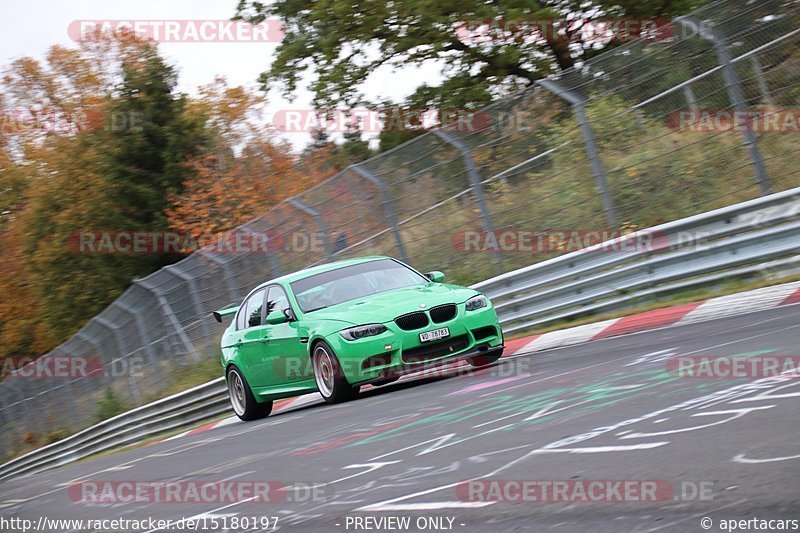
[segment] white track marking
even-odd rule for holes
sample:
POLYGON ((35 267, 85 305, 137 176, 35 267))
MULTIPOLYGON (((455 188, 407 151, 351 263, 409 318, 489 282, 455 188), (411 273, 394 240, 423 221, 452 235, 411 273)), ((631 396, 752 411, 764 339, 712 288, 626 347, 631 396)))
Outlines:
POLYGON ((538 453, 546 454, 553 453, 573 453, 577 454, 598 453, 618 452, 623 451, 631 451, 656 448, 670 443, 668 441, 644 443, 633 445, 620 445, 600 446, 590 447, 568 448, 559 448, 535 450, 538 453))
POLYGON ((769 287, 713 298, 708 300, 673 324, 678 326, 713 319, 733 316, 741 314, 742 307, 746 304, 747 312, 754 312, 771 309, 779 306, 783 301, 800 288, 800 281, 769 287))
POLYGON ((587 342, 620 319, 611 319, 603 321, 546 333, 541 335, 524 346, 520 351, 535 351, 559 347, 559 346, 576 344, 587 342))
POLYGON ((459 501, 444 501, 442 502, 434 502, 416 503, 392 505, 381 505, 370 508, 370 511, 411 511, 434 510, 453 508, 479 508, 498 503, 493 501, 482 502, 480 501, 475 502, 459 501))
POLYGON ((752 459, 748 458, 743 454, 739 454, 732 459, 733 463, 734 462, 745 464, 758 464, 776 462, 798 459, 800 459, 800 455, 789 456, 772 458, 762 459, 752 459))
POLYGON ((703 424, 690 427, 671 430, 667 430, 659 432, 635 433, 631 433, 620 438, 622 439, 643 438, 647 438, 688 432, 724 424, 731 421, 739 418, 753 411, 765 410, 776 406, 772 405, 755 407, 753 408, 706 412, 694 413, 691 417, 700 416, 710 416, 726 414, 732 414, 732 416, 707 424, 703 424))
MULTIPOLYGON (((738 399, 730 403, 739 403, 751 401, 782 399, 796 397, 800 396, 800 390, 799 392, 780 394, 771 394, 763 392, 751 397, 738 399)), ((791 382, 787 384, 773 389, 774 391, 781 390, 798 385, 798 382, 791 382)))
POLYGON ((657 362, 662 361, 670 357, 676 353, 673 351, 678 349, 676 348, 668 348, 670 349, 661 350, 642 355, 635 360, 625 365, 626 366, 632 366, 647 363, 657 362))

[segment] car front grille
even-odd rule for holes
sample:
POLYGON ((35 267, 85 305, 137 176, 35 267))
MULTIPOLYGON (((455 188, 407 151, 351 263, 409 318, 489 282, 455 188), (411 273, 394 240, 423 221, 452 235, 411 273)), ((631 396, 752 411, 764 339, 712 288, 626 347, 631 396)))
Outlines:
POLYGON ((402 351, 402 358, 405 363, 411 364, 424 362, 432 359, 436 359, 466 349, 469 345, 469 341, 467 335, 460 335, 441 341, 424 345, 406 350, 402 351))
POLYGON ((428 316, 423 312, 414 312, 395 318, 395 322, 400 329, 409 331, 426 327, 429 323, 428 316))
POLYGON ((452 319, 456 316, 456 304, 445 304, 430 309, 430 314, 431 320, 435 323, 440 323, 448 321, 452 319))

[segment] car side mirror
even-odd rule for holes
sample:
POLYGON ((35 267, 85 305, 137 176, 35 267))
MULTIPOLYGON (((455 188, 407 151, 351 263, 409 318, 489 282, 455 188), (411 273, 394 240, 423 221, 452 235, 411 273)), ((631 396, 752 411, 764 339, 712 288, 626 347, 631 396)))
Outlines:
POLYGON ((427 277, 430 281, 435 282, 440 282, 445 278, 445 274, 443 272, 439 271, 430 271, 432 272, 425 273, 425 277, 427 277))
POLYGON ((284 312, 280 310, 276 310, 268 314, 266 318, 267 323, 271 325, 276 325, 288 322, 289 319, 284 312))

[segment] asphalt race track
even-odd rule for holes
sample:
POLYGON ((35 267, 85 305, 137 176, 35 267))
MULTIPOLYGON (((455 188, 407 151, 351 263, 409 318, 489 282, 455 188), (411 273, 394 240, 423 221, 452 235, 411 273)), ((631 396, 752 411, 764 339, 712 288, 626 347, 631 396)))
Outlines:
POLYGON ((798 354, 800 304, 772 310, 604 340, 578 346, 505 358, 490 368, 468 373, 455 368, 442 376, 426 377, 370 390, 355 401, 334 406, 314 405, 252 423, 238 423, 190 436, 88 460, 0 485, 0 515, 32 520, 41 531, 79 531, 74 528, 48 528, 39 519, 177 519, 193 517, 230 524, 232 518, 277 517, 277 530, 284 531, 550 531, 719 531, 723 520, 800 520, 800 378, 688 378, 669 373, 666 360, 674 355, 798 354), (274 482, 269 503, 208 501, 199 502, 80 502, 75 487, 122 481, 177 481, 274 482), (657 486, 655 501, 637 501, 634 492, 614 501, 582 502, 571 492, 583 482, 621 480, 633 486, 657 486), (568 483, 570 497, 519 501, 511 491, 497 502, 483 491, 520 486, 507 480, 568 483))

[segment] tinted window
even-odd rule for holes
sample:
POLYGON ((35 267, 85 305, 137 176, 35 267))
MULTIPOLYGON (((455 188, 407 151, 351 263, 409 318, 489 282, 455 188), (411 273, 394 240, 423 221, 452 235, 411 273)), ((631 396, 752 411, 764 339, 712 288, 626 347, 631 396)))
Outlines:
POLYGON ((310 276, 290 284, 299 305, 304 313, 385 291, 424 284, 429 280, 409 268, 391 259, 383 259, 356 264, 310 276))
POLYGON ((285 291, 279 286, 271 286, 269 291, 266 316, 276 310, 283 311, 290 308, 290 305, 285 291))
POLYGON ((237 320, 237 329, 243 329, 249 327, 257 326, 261 324, 261 318, 265 293, 267 289, 261 289, 252 294, 241 307, 237 320))

